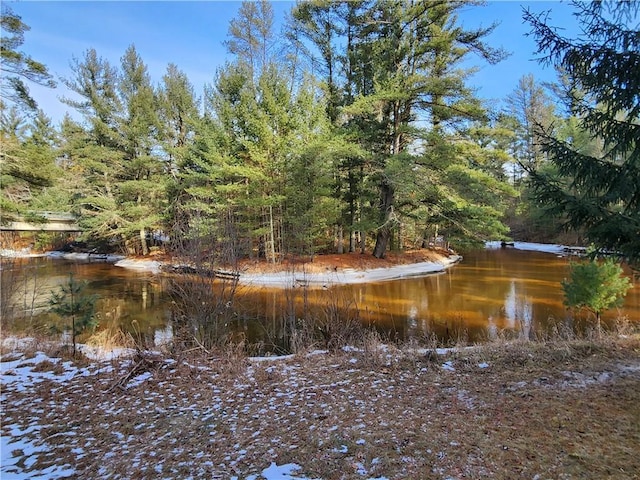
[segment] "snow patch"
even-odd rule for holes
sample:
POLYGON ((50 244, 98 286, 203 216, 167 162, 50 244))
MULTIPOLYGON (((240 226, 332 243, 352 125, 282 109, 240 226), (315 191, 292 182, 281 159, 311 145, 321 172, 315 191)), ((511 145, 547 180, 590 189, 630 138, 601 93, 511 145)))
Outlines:
POLYGON ((295 472, 302 469, 299 465, 292 463, 287 464, 279 466, 272 462, 269 467, 263 470, 261 474, 266 480, 313 480, 306 477, 294 476, 295 472))
MULTIPOLYGON (((560 254, 564 253, 565 246, 561 245, 551 244, 534 243, 530 242, 514 242, 510 247, 518 250, 533 251, 549 253, 560 254)), ((486 242, 485 247, 488 249, 495 249, 502 248, 502 242, 498 241, 493 241, 489 242, 486 242)))
POLYGON ((443 369, 449 371, 455 371, 455 369, 452 361, 448 361, 444 363, 443 362, 442 367, 443 369))
POLYGON ((461 260, 461 256, 453 255, 439 262, 423 262, 405 265, 398 265, 386 268, 379 268, 361 271, 361 270, 346 269, 342 271, 322 273, 309 273, 302 275, 289 272, 284 272, 268 274, 241 274, 239 279, 240 283, 257 286, 285 287, 306 286, 327 287, 333 285, 376 282, 423 276, 429 274, 442 272, 447 268, 461 260))
POLYGON ((32 253, 29 247, 18 250, 10 249, 0 249, 0 257, 13 258, 32 258, 41 257, 45 254, 32 253))
POLYGON ((125 258, 124 256, 120 255, 80 252, 72 252, 52 251, 46 253, 45 256, 52 258, 60 258, 68 260, 81 261, 89 261, 110 262, 108 263, 116 262, 125 258))
POLYGON ((148 271, 155 274, 161 272, 162 263, 158 261, 154 260, 144 260, 126 259, 126 258, 118 261, 114 264, 115 266, 125 268, 138 270, 143 271, 148 271))
MULTIPOLYGON (((3 420, 3 429, 8 429, 10 434, 0 436, 0 477, 4 480, 31 478, 53 480, 73 476, 76 472, 70 464, 55 465, 42 469, 32 469, 39 456, 49 454, 50 448, 46 443, 36 439, 30 440, 24 437, 32 431, 39 430, 41 426, 33 425, 23 431, 17 425, 7 424, 3 420)), ((5 402, 5 392, 9 386, 15 391, 25 391, 36 383, 48 380, 60 383, 67 381, 76 375, 88 375, 90 371, 72 366, 70 362, 61 362, 60 359, 52 358, 41 352, 37 352, 34 357, 28 358, 23 354, 16 359, 0 363, 0 387, 3 392, 2 401, 5 402), (51 363, 52 368, 62 372, 57 374, 49 370, 35 371, 36 367, 45 362, 51 363)), ((70 436, 74 432, 61 432, 70 436)))

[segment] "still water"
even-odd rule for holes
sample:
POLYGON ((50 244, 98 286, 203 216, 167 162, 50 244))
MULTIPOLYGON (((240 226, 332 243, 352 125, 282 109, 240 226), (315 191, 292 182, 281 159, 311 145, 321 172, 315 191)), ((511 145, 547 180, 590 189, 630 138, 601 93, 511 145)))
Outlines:
MULTIPOLYGON (((549 332, 555 328, 581 328, 585 315, 574 318, 564 307, 560 281, 568 275, 569 259, 548 253, 508 249, 467 252, 462 262, 439 274, 377 283, 337 286, 326 289, 296 289, 285 291, 281 289, 240 287, 233 300, 233 328, 243 334, 249 342, 273 342, 278 335, 285 317, 312 315, 320 318, 336 311, 374 327, 383 334, 400 339, 437 337, 444 344, 464 339, 476 343, 500 335, 531 337, 549 332)), ((2 314, 15 328, 28 327, 45 328, 56 321, 46 310, 50 292, 67 281, 71 272, 76 279, 87 281, 87 292, 99 295, 97 307, 100 329, 118 328, 131 333, 152 345, 165 341, 172 336, 172 299, 167 292, 171 277, 116 267, 109 263, 72 261, 50 258, 16 259, 12 268, 4 265, 2 272, 2 314)), ((617 319, 625 317, 632 322, 640 322, 640 281, 627 294, 624 308, 607 312, 602 319, 611 326, 617 319)))

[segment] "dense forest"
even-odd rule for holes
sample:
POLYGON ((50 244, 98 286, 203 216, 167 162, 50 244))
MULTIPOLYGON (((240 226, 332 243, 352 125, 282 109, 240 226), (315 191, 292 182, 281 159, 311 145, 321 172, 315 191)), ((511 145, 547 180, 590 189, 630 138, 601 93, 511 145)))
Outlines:
POLYGON ((524 12, 540 48, 540 58, 559 71, 556 85, 539 84, 532 75, 524 75, 501 109, 483 103, 469 86, 465 60, 475 55, 490 63, 500 62, 506 53, 485 40, 495 26, 473 30, 462 28, 456 14, 475 0, 448 0, 424 2, 361 0, 356 1, 303 1, 293 6, 282 32, 276 32, 272 8, 269 2, 244 2, 229 27, 226 46, 231 60, 220 68, 204 92, 197 92, 177 65, 169 64, 160 84, 153 85, 144 62, 132 44, 114 66, 91 48, 72 60, 72 76, 54 79, 45 66, 20 50, 29 27, 4 4, 2 8, 1 207, 3 222, 36 211, 68 211, 77 215, 87 240, 132 254, 146 255, 157 241, 212 239, 226 262, 241 257, 262 257, 274 263, 288 254, 359 251, 382 257, 389 249, 418 248, 444 237, 459 250, 489 240, 558 240, 568 226, 574 239, 622 251, 631 258, 640 256, 640 155, 638 151, 640 71, 637 7, 633 2, 575 4, 584 36, 568 40, 546 25, 543 17, 524 12), (57 126, 29 97, 28 82, 55 87, 55 79, 77 95, 65 101, 81 121, 68 116, 57 126))

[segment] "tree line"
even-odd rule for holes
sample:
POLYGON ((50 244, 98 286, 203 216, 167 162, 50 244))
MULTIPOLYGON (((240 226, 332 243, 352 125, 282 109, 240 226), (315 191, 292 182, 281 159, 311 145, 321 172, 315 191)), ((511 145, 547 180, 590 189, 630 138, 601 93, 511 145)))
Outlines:
POLYGON ((558 68, 558 83, 552 86, 539 85, 531 75, 524 76, 501 110, 488 108, 467 84, 471 71, 464 67, 467 57, 478 56, 489 64, 501 61, 506 53, 485 40, 495 27, 465 29, 456 18, 461 8, 480 7, 474 0, 443 0, 424 2, 367 0, 349 1, 301 1, 292 8, 281 33, 275 31, 272 7, 267 1, 244 2, 229 27, 226 45, 230 58, 199 96, 184 72, 171 63, 158 86, 153 84, 143 59, 132 44, 114 66, 92 48, 72 60, 72 76, 60 80, 75 96, 64 100, 81 120, 66 116, 57 127, 30 99, 24 80, 52 85, 45 67, 19 51, 27 25, 4 5, 1 22, 10 35, 3 37, 2 66, 5 72, 2 102, 2 218, 30 210, 70 210, 78 215, 87 239, 108 243, 129 253, 146 255, 155 238, 214 239, 226 261, 248 256, 276 261, 290 254, 359 251, 382 257, 390 249, 426 246, 432 239, 443 235, 460 248, 495 239, 553 236, 565 224, 597 243, 638 257, 638 184, 638 30, 630 27, 638 6, 626 1, 617 13, 606 10, 608 3, 576 4, 581 21, 594 27, 588 38, 573 41, 562 38, 539 17, 525 11, 546 61, 558 68), (558 220, 549 221, 549 208, 558 220))

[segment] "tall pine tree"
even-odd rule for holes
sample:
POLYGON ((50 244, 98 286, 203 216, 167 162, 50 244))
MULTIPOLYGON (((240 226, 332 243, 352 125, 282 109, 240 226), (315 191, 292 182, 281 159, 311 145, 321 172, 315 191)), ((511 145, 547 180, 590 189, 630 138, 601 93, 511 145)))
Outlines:
POLYGON ((544 64, 552 65, 564 72, 574 87, 571 91, 581 93, 569 99, 582 129, 603 143, 602 154, 578 150, 569 140, 563 140, 542 128, 541 136, 544 150, 557 168, 557 172, 529 171, 539 201, 548 206, 548 212, 566 217, 566 226, 573 229, 584 228, 588 239, 600 248, 618 251, 636 263, 640 260, 640 44, 638 16, 640 4, 633 1, 604 1, 587 3, 574 2, 575 14, 583 30, 583 36, 573 39, 563 37, 558 30, 552 27, 548 18, 527 12, 524 19, 531 24, 544 64))

